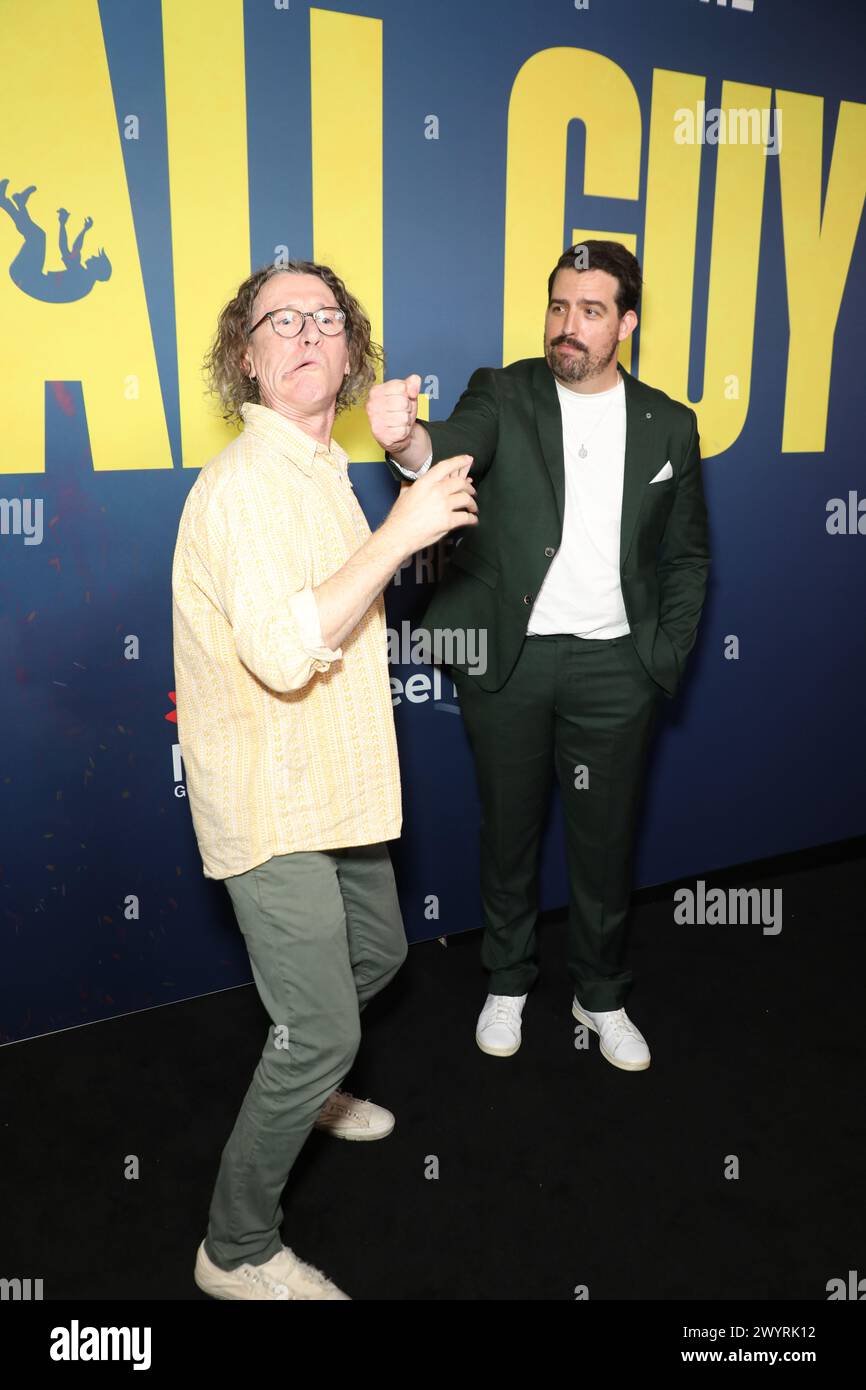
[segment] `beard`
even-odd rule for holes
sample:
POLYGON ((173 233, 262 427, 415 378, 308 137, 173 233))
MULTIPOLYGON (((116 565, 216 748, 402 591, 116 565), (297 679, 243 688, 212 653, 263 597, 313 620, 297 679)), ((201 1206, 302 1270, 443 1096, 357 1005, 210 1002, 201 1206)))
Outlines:
POLYGON ((607 368, 617 351, 619 344, 618 339, 614 337, 608 347, 594 352, 584 348, 584 351, 570 352, 561 350, 562 344, 569 344, 573 347, 583 347, 576 339, 560 336, 551 340, 545 351, 545 358, 553 374, 563 383, 583 382, 599 375, 607 368))

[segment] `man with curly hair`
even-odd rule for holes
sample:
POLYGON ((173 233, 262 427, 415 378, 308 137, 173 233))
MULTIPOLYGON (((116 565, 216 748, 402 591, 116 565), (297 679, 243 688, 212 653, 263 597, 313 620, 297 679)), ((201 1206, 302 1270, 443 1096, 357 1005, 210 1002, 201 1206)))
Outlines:
POLYGON ((281 1243, 281 1194, 295 1159, 314 1126, 348 1140, 375 1140, 390 1133, 395 1119, 386 1109, 339 1091, 360 1044, 360 1011, 398 972, 407 948, 387 843, 401 831, 401 791, 387 662, 383 588, 406 558, 460 526, 477 524, 476 505, 466 457, 444 460, 398 499, 385 521, 372 535, 348 479, 348 456, 331 437, 336 414, 367 391, 381 357, 363 309, 332 269, 307 261, 253 273, 224 308, 207 366, 227 417, 243 425, 239 436, 202 468, 182 511, 173 565, 174 653, 178 725, 190 806, 205 876, 226 882, 258 990, 273 1025, 222 1158, 194 1274, 199 1288, 222 1299, 346 1299, 336 1285, 281 1243))

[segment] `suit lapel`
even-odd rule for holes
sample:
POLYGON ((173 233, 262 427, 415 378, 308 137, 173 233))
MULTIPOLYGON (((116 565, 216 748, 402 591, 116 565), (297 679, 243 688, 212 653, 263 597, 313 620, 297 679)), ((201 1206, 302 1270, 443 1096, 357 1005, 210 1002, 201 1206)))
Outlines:
MULTIPOLYGON (((658 434, 656 411, 651 408, 652 394, 633 376, 620 365, 619 369, 624 381, 626 404, 626 435, 620 541, 620 566, 625 564, 647 484, 659 467, 655 447, 658 434)), ((565 486, 561 412, 554 378, 545 359, 537 359, 533 376, 533 389, 538 435, 542 454, 555 496, 560 528, 564 522, 565 486)))
POLYGON ((542 454, 553 487, 561 531, 564 518, 565 496, 564 462, 562 432, 562 418, 554 377, 544 358, 536 360, 533 376, 533 389, 538 435, 542 454))
POLYGON ((624 566, 630 547, 636 522, 649 481, 659 469, 656 443, 659 428, 651 392, 635 377, 620 366, 626 397, 626 437, 620 543, 620 567, 624 566))

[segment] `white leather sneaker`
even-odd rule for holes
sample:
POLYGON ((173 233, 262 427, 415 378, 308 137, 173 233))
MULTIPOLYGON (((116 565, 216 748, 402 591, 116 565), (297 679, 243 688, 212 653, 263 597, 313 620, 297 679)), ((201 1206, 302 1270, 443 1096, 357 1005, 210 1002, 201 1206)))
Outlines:
POLYGON ((514 1054, 520 1048, 522 1013, 527 995, 513 996, 489 994, 481 1011, 476 1030, 476 1042, 480 1049, 489 1055, 506 1057, 514 1054))
POLYGON ((244 1264, 232 1270, 223 1270, 211 1261, 205 1250, 203 1240, 198 1250, 194 1274, 195 1282, 200 1289, 217 1299, 292 1301, 301 1300, 352 1301, 320 1271, 298 1259, 289 1248, 285 1247, 268 1261, 260 1265, 244 1264))
POLYGON ((367 1100, 359 1100, 348 1093, 337 1090, 328 1098, 313 1127, 325 1131, 335 1137, 356 1141, 378 1140, 390 1134, 395 1125, 395 1118, 392 1112, 367 1100))
POLYGON ((600 1036, 600 1053, 613 1065, 623 1070, 636 1071, 647 1069, 650 1064, 650 1053, 644 1037, 628 1017, 624 1009, 598 1012, 591 1012, 582 1008, 575 995, 572 1010, 573 1016, 600 1036))

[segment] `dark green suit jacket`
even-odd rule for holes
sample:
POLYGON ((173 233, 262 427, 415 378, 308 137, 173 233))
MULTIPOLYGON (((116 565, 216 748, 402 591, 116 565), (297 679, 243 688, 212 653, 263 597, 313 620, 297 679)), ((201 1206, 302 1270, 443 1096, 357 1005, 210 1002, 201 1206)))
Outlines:
MULTIPOLYGON (((492 692, 502 687, 514 668, 524 640, 531 608, 562 538, 565 486, 561 412, 554 378, 543 357, 518 361, 503 369, 483 368, 475 371, 448 421, 423 423, 432 440, 434 463, 457 454, 472 454, 479 522, 462 530, 419 630, 430 635, 436 629, 487 629, 487 670, 474 676, 481 688, 492 692)), ((696 636, 706 590, 710 560, 696 416, 692 409, 643 383, 620 367, 625 387, 627 423, 621 526, 620 569, 622 594, 634 644, 648 673, 670 698, 674 695, 696 636), (673 478, 650 483, 669 461, 673 478)), ((406 480, 389 459, 393 476, 406 480)))

